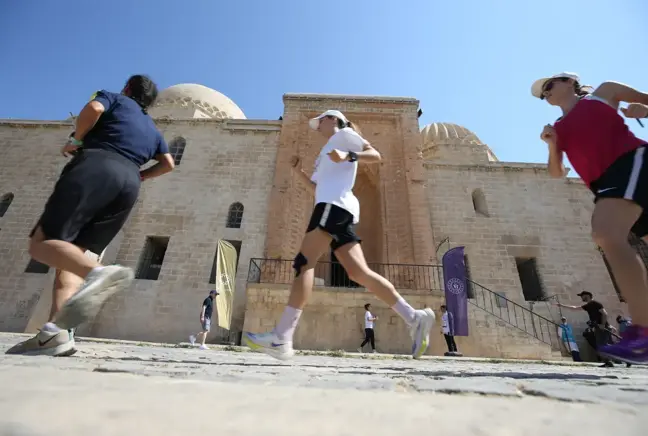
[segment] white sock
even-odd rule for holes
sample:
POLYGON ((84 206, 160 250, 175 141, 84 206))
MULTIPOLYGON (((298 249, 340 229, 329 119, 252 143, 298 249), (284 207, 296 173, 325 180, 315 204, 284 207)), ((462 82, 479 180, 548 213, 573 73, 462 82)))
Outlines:
POLYGON ((57 333, 61 331, 61 329, 55 324, 51 322, 48 322, 43 326, 41 330, 46 332, 53 333, 57 333))
POLYGON ((392 308, 395 312, 401 316, 408 326, 412 324, 414 320, 415 316, 415 309, 410 305, 401 297, 392 308))
POLYGON ((294 333, 302 313, 302 310, 294 308, 290 306, 286 306, 281 317, 281 318, 274 331, 278 338, 282 340, 288 341, 292 341, 294 333))

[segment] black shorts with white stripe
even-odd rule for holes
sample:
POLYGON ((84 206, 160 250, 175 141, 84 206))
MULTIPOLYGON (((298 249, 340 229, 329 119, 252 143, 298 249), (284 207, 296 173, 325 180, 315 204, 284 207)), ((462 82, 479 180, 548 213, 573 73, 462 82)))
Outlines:
POLYGON ((595 203, 602 198, 623 198, 637 203, 644 211, 631 229, 636 236, 641 237, 648 235, 648 146, 643 146, 627 153, 618 158, 596 181, 592 182, 590 188, 595 196, 595 203))
POLYGON ((354 242, 360 242, 361 240, 355 233, 354 217, 350 212, 345 209, 335 205, 327 203, 318 203, 314 209, 307 229, 307 233, 317 228, 321 229, 328 233, 333 239, 330 244, 333 251, 347 244, 354 242))

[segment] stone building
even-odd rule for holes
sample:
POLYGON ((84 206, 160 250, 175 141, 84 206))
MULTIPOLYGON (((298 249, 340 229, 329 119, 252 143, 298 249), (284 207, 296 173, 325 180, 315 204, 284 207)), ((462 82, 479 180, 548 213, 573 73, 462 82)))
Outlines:
MULTIPOLYGON (((124 229, 103 254, 103 262, 132 266, 138 273, 132 291, 109 300, 95 320, 82 328, 82 333, 101 337, 172 342, 182 341, 196 328, 200 302, 211 286, 216 245, 221 238, 232 242, 239 252, 232 330, 215 330, 212 341, 236 341, 242 329, 257 331, 272 328, 285 302, 292 273, 291 260, 295 256, 313 205, 313 197, 292 173, 289 164, 292 155, 301 155, 308 170, 325 140, 307 127, 307 120, 326 109, 339 109, 360 126, 365 137, 384 155, 381 165, 361 166, 355 191, 361 202, 361 221, 358 227, 367 260, 373 268, 389 277, 409 300, 438 310, 443 300, 440 257, 449 247, 464 245, 470 278, 470 336, 456 340, 464 354, 478 356, 545 358, 560 355, 554 327, 560 315, 543 300, 553 297, 564 303, 578 303, 577 291, 587 289, 615 315, 625 311, 601 255, 591 240, 589 218, 593 207, 590 193, 579 179, 551 180, 544 164, 500 162, 472 131, 454 124, 436 123, 419 127, 419 101, 413 98, 299 94, 285 94, 283 116, 278 120, 249 120, 234 102, 215 90, 191 83, 165 88, 151 113, 170 145, 178 166, 173 173, 143 184, 139 202, 124 229)), ((66 160, 59 155, 59 149, 72 129, 71 121, 0 120, 0 330, 31 331, 45 320, 54 272, 29 259, 26 241, 66 160)), ((297 348, 355 350, 362 339, 362 305, 371 301, 380 319, 375 327, 380 352, 408 352, 410 342, 402 322, 370 294, 352 283, 327 255, 317 270, 317 288, 296 335, 297 348)), ((434 343, 429 352, 438 355, 445 350, 441 335, 435 329, 434 343)), ((586 313, 567 314, 574 327, 583 329, 586 313)))

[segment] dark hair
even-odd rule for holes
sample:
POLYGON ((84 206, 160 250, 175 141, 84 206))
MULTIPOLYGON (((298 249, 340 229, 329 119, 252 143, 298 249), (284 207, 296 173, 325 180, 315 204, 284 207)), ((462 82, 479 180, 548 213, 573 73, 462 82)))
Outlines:
POLYGON ((447 308, 446 305, 441 305, 440 308, 443 309, 447 308))
POLYGON ((362 136, 362 133, 358 126, 350 121, 347 121, 346 123, 342 120, 336 117, 338 125, 338 128, 341 129, 348 127, 352 129, 357 133, 362 136))
POLYGON ((142 75, 133 75, 128 80, 124 88, 127 93, 126 95, 131 98, 140 105, 144 113, 147 113, 147 108, 151 106, 155 101, 158 95, 158 90, 156 85, 148 76, 142 75))
POLYGON ((583 97, 588 95, 591 94, 590 87, 586 85, 581 85, 579 82, 575 81, 574 84, 574 90, 576 95, 580 97, 583 97))
POLYGON ((368 303, 364 305, 365 310, 368 310, 370 306, 370 304, 368 303))

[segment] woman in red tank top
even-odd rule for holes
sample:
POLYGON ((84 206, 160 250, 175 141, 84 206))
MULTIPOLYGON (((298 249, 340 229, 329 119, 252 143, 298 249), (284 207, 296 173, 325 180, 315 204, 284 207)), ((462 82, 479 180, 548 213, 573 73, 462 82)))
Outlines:
MULTIPOLYGON (((532 95, 560 108, 563 116, 552 125, 545 125, 540 138, 547 143, 549 150, 548 172, 554 177, 564 177, 567 173, 562 160, 566 153, 574 168, 595 195, 595 206, 592 218, 592 238, 603 251, 622 294, 626 300, 635 325, 624 332, 621 342, 611 345, 600 344, 598 351, 603 357, 635 364, 648 363, 648 281, 646 267, 628 241, 628 236, 631 231, 648 243, 648 143, 632 134, 618 112, 620 102, 631 103, 620 110, 628 118, 648 118, 648 94, 616 82, 605 82, 595 89, 581 85, 578 75, 571 73, 561 73, 552 77, 539 79, 532 85, 532 95)), ((607 314, 602 307, 599 329, 608 329, 607 314)), ((584 306, 560 306, 580 310, 584 306)))

